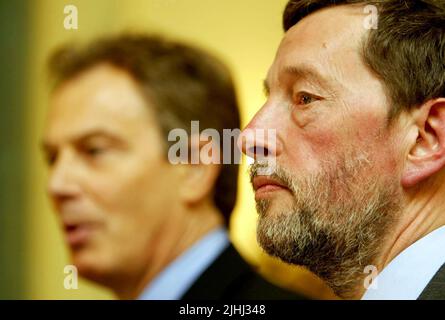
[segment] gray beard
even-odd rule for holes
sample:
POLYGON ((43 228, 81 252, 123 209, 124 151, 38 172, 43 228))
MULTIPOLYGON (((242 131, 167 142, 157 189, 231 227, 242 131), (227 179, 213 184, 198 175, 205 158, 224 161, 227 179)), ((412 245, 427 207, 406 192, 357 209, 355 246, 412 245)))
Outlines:
MULTIPOLYGON (((339 297, 350 298, 354 296, 365 276, 363 268, 374 263, 380 252, 381 247, 391 227, 395 222, 401 207, 401 197, 398 184, 395 179, 391 180, 371 175, 372 167, 367 159, 357 157, 352 160, 343 159, 316 175, 308 175, 297 179, 280 167, 276 167, 272 176, 288 186, 293 195, 293 204, 280 212, 268 212, 275 200, 261 200, 256 203, 259 216, 257 231, 257 240, 262 248, 269 254, 289 263, 306 267, 325 281, 339 297)), ((255 176, 260 168, 265 168, 260 164, 254 164, 251 168, 251 179, 255 176)))

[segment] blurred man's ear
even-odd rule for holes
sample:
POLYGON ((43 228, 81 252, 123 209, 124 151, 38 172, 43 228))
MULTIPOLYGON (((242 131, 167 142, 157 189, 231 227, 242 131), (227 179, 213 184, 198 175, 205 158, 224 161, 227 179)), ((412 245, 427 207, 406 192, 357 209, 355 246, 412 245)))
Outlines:
POLYGON ((191 155, 194 152, 199 155, 199 159, 198 163, 191 163, 182 165, 181 181, 178 181, 181 197, 187 204, 192 205, 197 203, 212 194, 221 169, 219 153, 219 145, 217 145, 212 142, 200 142, 198 146, 191 146, 191 155))
POLYGON ((402 187, 411 187, 432 176, 445 167, 445 98, 438 98, 427 102, 418 108, 415 113, 415 122, 417 133, 417 139, 413 141, 410 150, 402 176, 402 187))

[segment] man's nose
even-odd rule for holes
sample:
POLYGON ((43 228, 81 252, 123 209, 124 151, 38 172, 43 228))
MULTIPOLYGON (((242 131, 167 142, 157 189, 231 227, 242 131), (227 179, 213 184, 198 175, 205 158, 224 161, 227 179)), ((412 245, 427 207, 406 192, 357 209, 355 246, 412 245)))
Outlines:
POLYGON ((80 189, 78 184, 75 178, 75 169, 73 157, 69 152, 63 152, 60 156, 55 162, 52 167, 50 173, 48 185, 48 192, 50 196, 54 201, 59 202, 62 200, 73 198, 78 194, 80 189))
POLYGON ((276 157, 282 152, 282 145, 279 136, 279 115, 275 114, 270 106, 264 105, 259 111, 241 133, 237 144, 244 154, 256 160, 260 160, 262 158, 276 157))

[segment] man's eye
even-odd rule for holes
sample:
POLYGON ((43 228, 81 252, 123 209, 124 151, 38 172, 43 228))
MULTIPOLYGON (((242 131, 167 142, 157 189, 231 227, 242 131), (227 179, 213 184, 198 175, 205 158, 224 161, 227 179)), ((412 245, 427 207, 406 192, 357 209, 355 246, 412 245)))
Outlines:
POLYGON ((302 93, 298 93, 295 98, 295 103, 298 105, 307 105, 316 101, 317 99, 312 95, 307 93, 301 92, 302 93))

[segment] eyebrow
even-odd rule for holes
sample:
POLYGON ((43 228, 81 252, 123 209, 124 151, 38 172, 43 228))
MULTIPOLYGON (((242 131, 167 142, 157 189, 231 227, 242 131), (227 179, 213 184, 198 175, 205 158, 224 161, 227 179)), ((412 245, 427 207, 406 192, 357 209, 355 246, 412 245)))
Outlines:
MULTIPOLYGON (((313 67, 306 64, 301 64, 299 65, 292 65, 286 66, 281 69, 280 74, 283 73, 294 77, 298 79, 306 80, 315 84, 327 90, 331 89, 333 85, 332 81, 329 80, 313 67)), ((267 77, 263 82, 263 89, 266 96, 270 94, 270 85, 267 77)))

